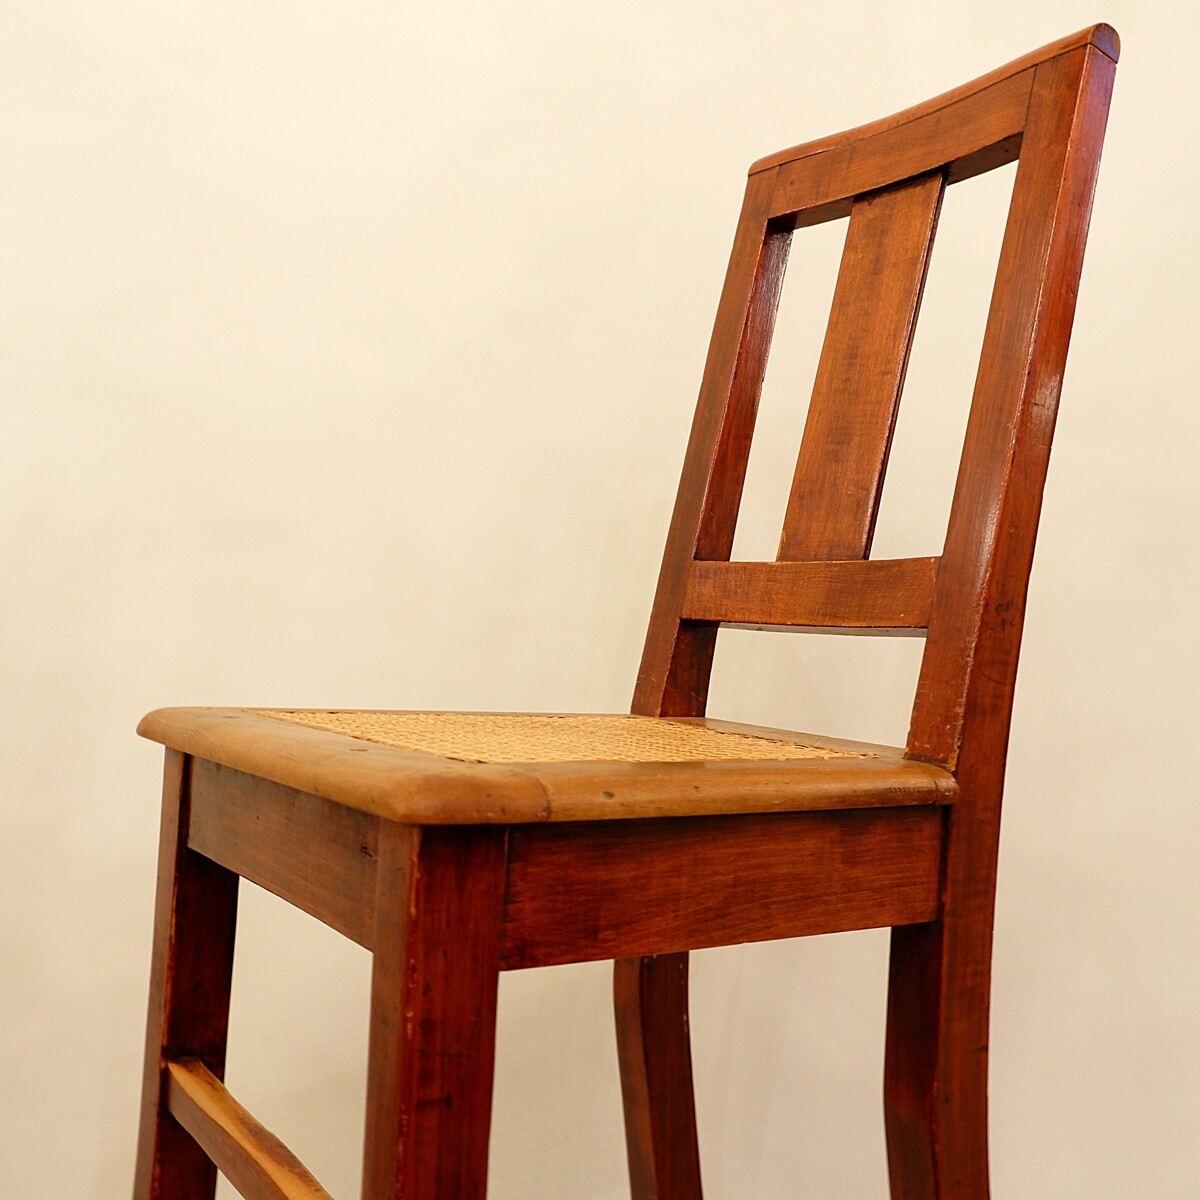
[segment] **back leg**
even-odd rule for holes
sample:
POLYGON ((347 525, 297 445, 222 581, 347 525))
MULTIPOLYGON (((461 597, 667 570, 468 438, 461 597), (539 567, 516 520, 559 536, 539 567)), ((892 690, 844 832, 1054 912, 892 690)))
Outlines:
POLYGON ((885 1115, 892 1200, 989 1200, 987 1104, 987 1069, 991 939, 991 919, 976 928, 944 918, 931 924, 896 928, 892 934, 885 1068, 885 1115))
POLYGON ((688 1024, 688 955, 683 953, 617 960, 614 965, 614 998, 632 1200, 702 1200, 688 1024))

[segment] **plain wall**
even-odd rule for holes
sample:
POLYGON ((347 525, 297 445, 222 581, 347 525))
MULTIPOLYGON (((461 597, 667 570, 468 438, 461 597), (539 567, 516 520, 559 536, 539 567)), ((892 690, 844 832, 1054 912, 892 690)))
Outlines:
MULTIPOLYGON (((132 734, 140 713, 165 703, 620 711, 626 709, 747 164, 758 155, 897 110, 1104 17, 1124 38, 1033 582, 1011 751, 997 926, 992 1074, 994 1191, 999 1200, 1192 1200, 1200 1193, 1198 985, 1196 523, 1197 106, 1193 61, 1200 11, 1184 4, 883 4, 346 4, 52 5, 9 0, 0 75, 2 427, 0 439, 0 805, 0 1196, 119 1198, 131 1181, 148 976, 161 754, 132 734)), ((879 1089, 887 935, 874 933, 697 954, 693 970, 695 1056, 706 1187, 713 1200, 808 1195, 834 1200, 886 1195, 879 1089)), ((229 1082, 338 1196, 355 1196, 360 1165, 368 956, 247 886, 234 998, 229 1082)), ((494 1196, 609 1198, 626 1186, 606 966, 600 964, 504 977, 492 1160, 494 1196)), ((881 550, 936 554, 1011 175, 949 192, 880 528, 881 550)), ((722 634, 713 715, 902 741, 919 643, 722 634)), ((798 234, 767 396, 740 548, 771 552, 836 267, 837 231, 798 234)))

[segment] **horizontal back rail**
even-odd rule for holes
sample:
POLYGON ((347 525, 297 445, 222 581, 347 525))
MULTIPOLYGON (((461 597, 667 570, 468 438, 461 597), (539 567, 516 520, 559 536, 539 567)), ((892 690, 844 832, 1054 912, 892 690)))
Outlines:
POLYGON ((936 110, 913 122, 776 167, 770 216, 802 228, 848 215, 856 197, 931 171, 943 170, 949 182, 956 182, 999 166, 1018 156, 1033 77, 1032 70, 1007 79, 982 92, 970 95, 949 108, 936 110))
POLYGON ((939 558, 926 558, 799 562, 692 562, 682 611, 685 619, 743 626, 837 629, 861 633, 919 634, 928 624, 939 558))
POLYGON ((1100 23, 1059 39, 968 82, 930 99, 870 123, 788 148, 757 160, 749 169, 752 174, 886 131, 952 105, 965 98, 1077 48, 1091 45, 1114 62, 1119 58, 1120 48, 1119 37, 1111 25, 1100 23))

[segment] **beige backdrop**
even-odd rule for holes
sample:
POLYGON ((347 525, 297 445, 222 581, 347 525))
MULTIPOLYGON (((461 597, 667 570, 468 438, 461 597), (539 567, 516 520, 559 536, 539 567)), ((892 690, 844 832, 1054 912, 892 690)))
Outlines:
MULTIPOLYGON (((3 40, 0 589, 3 844, 0 848, 0 1195, 14 1199, 125 1196, 133 1154, 152 904, 160 754, 132 734, 142 711, 166 703, 618 710, 626 706, 746 166, 757 155, 901 108, 1105 16, 1125 39, 1045 511, 1013 737, 998 919, 992 1121, 997 1200, 1194 1200, 1200 1179, 1197 1002, 1196 518, 1197 115, 1194 6, 1020 0, 1002 8, 948 3, 512 4, 8 2, 3 40)), ((699 954, 694 965, 694 1026, 704 1167, 710 1198, 885 1196, 879 1092, 886 938, 869 934, 699 954)), ((248 887, 234 1001, 230 1083, 345 1198, 357 1192, 368 962, 365 954, 248 887)), ((619 1197, 625 1173, 605 967, 591 966, 504 977, 492 1166, 495 1197, 619 1197)), ((880 529, 881 551, 936 553, 1010 175, 950 193, 880 529)), ((723 635, 714 714, 899 741, 915 665, 915 643, 723 635)), ((836 229, 798 238, 739 550, 771 550, 836 265, 836 229)))

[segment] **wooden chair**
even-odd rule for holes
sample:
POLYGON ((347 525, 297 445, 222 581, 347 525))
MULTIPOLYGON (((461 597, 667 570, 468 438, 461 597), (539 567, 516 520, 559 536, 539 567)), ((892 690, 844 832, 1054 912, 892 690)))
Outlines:
POLYGON ((631 1186, 636 1200, 693 1200, 701 1195, 687 1024, 687 953, 689 949, 869 927, 892 927, 883 1099, 893 1200, 980 1200, 988 1195, 986 1085, 991 938, 1002 781, 1027 582, 1119 40, 1099 24, 897 116, 763 159, 752 166, 714 331, 630 716, 595 717, 175 709, 148 714, 139 731, 168 747, 136 1198, 211 1200, 217 1166, 250 1198, 325 1196, 303 1167, 228 1095, 223 1078, 238 876, 253 880, 373 951, 364 1195, 369 1200, 468 1200, 485 1196, 498 973, 507 969, 612 958, 631 1186), (1020 157, 944 548, 939 557, 882 561, 869 558, 879 492, 944 187, 1020 157), (907 746, 895 751, 704 718, 716 633, 721 624, 927 634, 907 746), (849 214, 847 241, 776 562, 729 562, 761 381, 792 230, 849 214))

